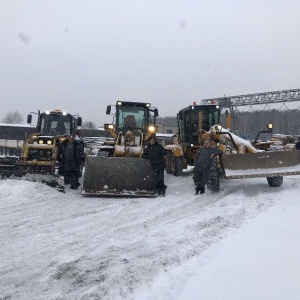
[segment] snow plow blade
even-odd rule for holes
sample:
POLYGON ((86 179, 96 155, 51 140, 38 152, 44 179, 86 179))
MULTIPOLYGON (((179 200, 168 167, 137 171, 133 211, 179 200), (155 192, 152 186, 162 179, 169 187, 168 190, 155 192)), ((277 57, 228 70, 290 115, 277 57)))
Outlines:
POLYGON ((225 173, 225 178, 230 179, 246 178, 265 177, 275 177, 291 175, 300 175, 300 151, 293 150, 295 151, 262 152, 257 153, 241 154, 222 154, 222 161, 225 173))
POLYGON ((56 174, 53 175, 49 174, 40 174, 36 173, 34 174, 22 172, 18 169, 17 162, 17 158, 15 157, 7 157, 3 158, 0 158, 0 179, 9 179, 7 178, 18 180, 22 180, 34 182, 39 182, 47 185, 56 189, 61 192, 65 192, 64 178, 63 177, 56 174))
POLYGON ((120 157, 103 157, 88 155, 85 161, 85 168, 84 173, 82 195, 105 196, 133 196, 148 197, 155 196, 155 183, 151 174, 152 171, 148 160, 138 158, 120 157))
POLYGON ((26 174, 19 177, 14 178, 14 179, 18 178, 22 180, 33 182, 37 182, 45 184, 53 188, 54 188, 60 192, 65 192, 65 187, 64 180, 63 176, 60 176, 56 174, 55 175, 47 174, 26 174))
POLYGON ((16 172, 16 164, 18 160, 18 157, 14 156, 2 156, 4 157, 0 157, 0 178, 6 178, 11 176, 15 174, 16 172))

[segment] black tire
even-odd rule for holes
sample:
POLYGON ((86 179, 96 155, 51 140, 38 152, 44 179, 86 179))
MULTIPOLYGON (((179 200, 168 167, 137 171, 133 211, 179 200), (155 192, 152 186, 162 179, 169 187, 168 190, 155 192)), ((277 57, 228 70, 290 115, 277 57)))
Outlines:
POLYGON ((172 156, 174 154, 170 151, 167 152, 166 165, 166 173, 169 174, 173 174, 172 165, 172 156))
POLYGON ((283 181, 283 177, 281 176, 277 177, 267 177, 267 180, 270 187, 278 187, 282 185, 283 181))
POLYGON ((168 174, 172 174, 175 176, 181 176, 182 174, 183 165, 182 161, 182 157, 175 157, 173 152, 169 151, 167 154, 167 160, 166 173, 168 174))
POLYGON ((182 174, 183 166, 181 165, 183 165, 182 161, 182 157, 174 157, 173 174, 175 176, 181 176, 182 174))
POLYGON ((217 162, 217 158, 214 158, 209 172, 208 182, 207 183, 207 187, 209 190, 218 192, 219 190, 220 185, 219 184, 220 179, 219 176, 219 170, 217 162))

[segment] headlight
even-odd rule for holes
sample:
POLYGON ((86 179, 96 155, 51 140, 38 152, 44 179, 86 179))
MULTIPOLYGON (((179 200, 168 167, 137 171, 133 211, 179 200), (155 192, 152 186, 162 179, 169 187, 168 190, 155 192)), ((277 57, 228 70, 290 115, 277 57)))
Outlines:
POLYGON ((155 127, 153 126, 149 126, 148 129, 150 132, 154 132, 155 131, 155 127))
POLYGON ((49 139, 47 142, 48 145, 51 145, 52 143, 51 139, 50 141, 49 139))
POLYGON ((39 144, 43 144, 43 140, 39 140, 38 142, 39 144))
POLYGON ((147 102, 146 107, 151 107, 151 105, 152 104, 148 103, 147 102))
POLYGON ((122 102, 121 101, 117 101, 117 105, 121 106, 122 104, 122 102))
POLYGON ((114 129, 114 125, 112 124, 104 124, 104 129, 106 130, 110 129, 113 130, 114 129))

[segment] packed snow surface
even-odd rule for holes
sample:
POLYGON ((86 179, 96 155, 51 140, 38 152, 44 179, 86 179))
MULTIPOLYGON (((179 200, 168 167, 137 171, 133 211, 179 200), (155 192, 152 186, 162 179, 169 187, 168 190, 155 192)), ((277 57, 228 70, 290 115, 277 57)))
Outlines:
POLYGON ((45 299, 203 299, 211 300, 218 299, 299 299, 300 289, 295 283, 300 281, 300 268, 299 255, 295 249, 299 249, 298 233, 300 229, 299 218, 299 176, 284 177, 283 186, 274 188, 269 187, 265 178, 230 180, 221 181, 221 190, 217 193, 208 191, 203 195, 195 195, 191 173, 186 172, 182 177, 165 176, 165 182, 168 186, 166 197, 146 198, 86 197, 66 186, 66 194, 40 183, 17 180, 0 180, 0 206, 1 211, 0 226, 0 299, 20 299, 24 300, 45 299))

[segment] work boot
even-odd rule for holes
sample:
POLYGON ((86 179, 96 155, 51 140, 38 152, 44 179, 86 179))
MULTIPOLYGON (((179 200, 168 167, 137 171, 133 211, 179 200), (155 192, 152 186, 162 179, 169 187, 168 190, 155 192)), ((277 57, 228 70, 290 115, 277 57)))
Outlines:
POLYGON ((70 189, 72 189, 76 190, 80 185, 80 183, 77 183, 72 185, 71 184, 70 189))
POLYGON ((199 190, 200 190, 198 186, 196 186, 195 190, 195 194, 198 195, 199 194, 199 190))
POLYGON ((205 192, 205 186, 201 186, 200 189, 200 194, 204 194, 205 192))
POLYGON ((161 187, 162 186, 158 185, 156 187, 156 192, 159 196, 161 193, 161 187))
POLYGON ((161 190, 161 195, 165 195, 167 186, 165 185, 164 184, 161 190))

